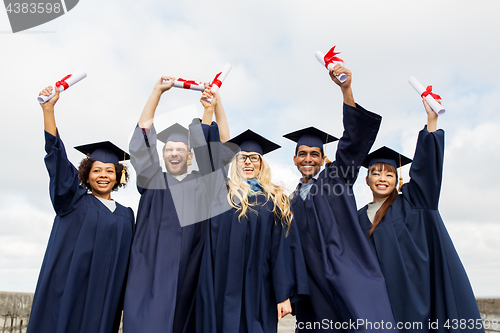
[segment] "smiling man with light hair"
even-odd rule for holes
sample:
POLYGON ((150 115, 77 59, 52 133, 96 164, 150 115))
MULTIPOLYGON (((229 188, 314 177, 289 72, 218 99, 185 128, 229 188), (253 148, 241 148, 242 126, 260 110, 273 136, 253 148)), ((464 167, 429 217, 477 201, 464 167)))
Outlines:
POLYGON ((173 86, 174 78, 162 77, 156 83, 152 93, 145 106, 130 142, 131 163, 136 171, 138 189, 141 195, 137 217, 137 229, 132 246, 128 279, 125 295, 124 314, 124 333, 191 332, 195 330, 194 296, 197 284, 204 241, 205 222, 208 218, 211 195, 209 180, 214 171, 224 166, 213 165, 208 154, 208 144, 212 153, 225 141, 229 140, 229 131, 218 93, 214 95, 206 89, 201 98, 213 98, 212 103, 206 103, 202 121, 194 119, 188 129, 176 124, 157 134, 153 122, 156 109, 162 94, 173 86), (160 158, 157 149, 157 139, 165 143, 162 157, 168 172, 162 172, 160 158), (188 173, 188 163, 192 157, 191 144, 195 153, 199 170, 188 173), (221 125, 220 132, 217 124, 211 120, 214 114, 221 125))

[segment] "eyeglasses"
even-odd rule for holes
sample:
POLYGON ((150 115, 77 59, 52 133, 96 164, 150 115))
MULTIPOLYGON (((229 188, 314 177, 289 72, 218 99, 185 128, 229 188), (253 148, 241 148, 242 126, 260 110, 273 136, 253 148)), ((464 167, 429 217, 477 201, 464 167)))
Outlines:
POLYGON ((247 159, 248 158, 253 163, 258 163, 260 160, 260 155, 258 154, 245 155, 243 154, 238 154, 236 158, 237 162, 242 163, 244 163, 247 159))

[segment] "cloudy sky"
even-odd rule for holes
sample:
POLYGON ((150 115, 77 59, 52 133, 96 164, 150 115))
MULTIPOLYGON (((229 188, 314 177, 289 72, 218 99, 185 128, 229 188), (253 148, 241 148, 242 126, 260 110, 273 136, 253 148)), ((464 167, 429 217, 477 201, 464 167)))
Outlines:
MULTIPOLYGON (((341 1, 253 0, 175 1, 81 0, 75 8, 55 21, 12 35, 6 12, 0 9, 0 111, 2 116, 0 182, 0 290, 33 292, 54 217, 48 193, 48 178, 44 163, 43 119, 41 109, 35 98, 43 87, 80 68, 87 70, 88 77, 63 94, 56 107, 56 122, 71 159, 76 165, 83 156, 69 147, 91 142, 110 140, 125 148, 142 109, 157 79, 163 74, 208 82, 228 62, 234 67, 220 91, 233 137, 249 127, 284 147, 266 156, 272 167, 275 180, 293 190, 299 175, 292 163, 294 145, 280 135, 312 125, 339 137, 342 133, 341 112, 342 100, 340 91, 313 56, 317 49, 325 52, 334 44, 353 73, 354 100, 384 117, 374 149, 386 144, 412 158, 418 131, 425 125, 426 117, 419 96, 406 81, 413 75, 441 95, 447 111, 439 120, 438 126, 446 130, 445 166, 440 211, 471 280, 476 296, 500 296, 500 220, 498 210, 500 180, 496 168, 500 163, 500 120, 499 45, 498 41, 500 2, 496 0, 470 2, 462 0, 432 1, 341 1)), ((158 110, 158 122, 185 119, 202 111, 199 92, 173 89, 163 95, 158 110)), ((136 210, 139 197, 132 182, 126 189, 113 195, 116 200, 136 210)), ((372 199, 363 172, 355 187, 359 208, 372 199)), ((334 156, 336 143, 327 148, 327 155, 334 156)))

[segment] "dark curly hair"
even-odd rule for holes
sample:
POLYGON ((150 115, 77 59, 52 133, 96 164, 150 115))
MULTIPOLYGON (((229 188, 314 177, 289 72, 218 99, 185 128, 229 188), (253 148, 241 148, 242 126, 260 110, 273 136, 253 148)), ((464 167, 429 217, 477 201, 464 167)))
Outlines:
MULTIPOLYGON (((85 186, 89 192, 93 190, 88 182, 90 171, 95 160, 94 160, 87 156, 80 163, 78 169, 78 176, 80 180, 80 184, 85 186)), ((126 181, 128 184, 129 176, 127 166, 119 163, 113 165, 115 165, 116 177, 117 183, 113 186, 112 191, 117 191, 119 187, 123 187, 127 184, 119 184, 122 176, 122 170, 125 170, 125 175, 126 181)))

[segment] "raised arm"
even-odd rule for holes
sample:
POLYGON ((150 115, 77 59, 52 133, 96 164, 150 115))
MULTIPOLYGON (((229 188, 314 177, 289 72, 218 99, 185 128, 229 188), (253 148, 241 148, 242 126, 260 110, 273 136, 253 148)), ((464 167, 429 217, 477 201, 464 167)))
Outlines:
POLYGON ((224 108, 223 107, 219 93, 213 94, 209 89, 208 85, 206 83, 206 90, 204 91, 200 100, 205 109, 203 117, 202 123, 207 125, 211 124, 213 117, 214 112, 215 114, 215 120, 217 124, 219 129, 220 141, 224 143, 230 139, 230 135, 228 123, 224 108), (205 102, 205 99, 209 99, 213 97, 212 103, 205 102))
POLYGON ((423 98, 423 102, 427 116, 427 126, 419 134, 413 161, 410 170, 410 181, 401 188, 404 196, 417 208, 438 209, 439 198, 442 180, 442 176, 444 156, 444 133, 443 129, 437 130, 437 114, 432 110, 423 98))
POLYGON ((227 119, 223 105, 219 94, 217 92, 215 95, 218 101, 215 107, 215 119, 218 125, 221 142, 225 142, 229 140, 230 138, 230 133, 227 119))
POLYGON ((351 86, 352 78, 352 74, 350 70, 346 68, 339 64, 337 64, 328 72, 331 78, 341 89, 343 96, 343 102, 347 105, 354 107, 356 107, 351 86), (347 74, 347 80, 342 83, 335 77, 341 74, 347 74))
MULTIPOLYGON (((57 129, 55 120, 54 109, 55 105, 59 98, 60 92, 59 87, 55 87, 56 92, 55 96, 46 102, 40 104, 42 108, 43 112, 44 120, 44 127, 45 131, 54 136, 57 136, 57 129)), ((39 95, 43 95, 48 96, 51 94, 53 89, 51 85, 41 91, 39 95)))
POLYGON ((142 112, 138 123, 140 128, 150 129, 153 123, 155 112, 162 94, 173 86, 175 78, 167 76, 162 76, 156 83, 150 96, 142 112), (167 83, 163 83, 163 80, 171 80, 167 83))
MULTIPOLYGON (((428 104, 424 97, 422 99, 427 115, 427 130, 428 132, 432 132, 436 131, 437 127, 437 124, 438 116, 431 108, 428 104)), ((441 100, 437 100, 438 103, 441 104, 441 100)))
POLYGON ((163 189, 166 187, 160 164, 160 158, 157 151, 157 142, 156 131, 153 125, 153 122, 156 109, 162 94, 173 86, 174 78, 167 76, 162 76, 156 83, 150 96, 141 114, 138 124, 135 129, 129 145, 129 150, 131 157, 131 162, 137 174, 137 183, 138 189, 141 194, 147 189, 163 189), (170 80, 170 82, 164 84, 162 80, 170 80))
POLYGON ((202 124, 209 125, 211 125, 216 105, 218 102, 218 97, 220 96, 214 96, 210 90, 206 88, 203 92, 200 101, 204 108, 204 111, 202 120, 202 124), (211 103, 206 101, 209 100, 212 99, 211 103))
MULTIPOLYGON (((49 190, 50 196, 55 212, 60 215, 64 215, 75 209, 80 203, 82 198, 87 191, 85 187, 80 185, 80 181, 78 177, 78 172, 68 159, 64 145, 58 135, 57 130, 54 113, 54 107, 59 98, 60 90, 56 87, 56 94, 49 100, 41 105, 44 117, 45 139, 45 149, 47 154, 44 159, 50 177, 49 190)), ((49 96, 52 92, 53 88, 50 86, 40 92, 40 95, 49 96)))
MULTIPOLYGON (((218 169, 223 166, 222 161, 223 158, 221 154, 222 144, 220 129, 219 128, 218 123, 212 123, 213 115, 217 106, 220 101, 220 96, 211 92, 206 83, 206 88, 201 97, 200 100, 204 108, 204 112, 202 122, 201 122, 203 130, 204 142, 202 139, 200 130, 198 132, 191 131, 191 135, 193 147, 198 147, 196 146, 205 147, 202 149, 195 149, 195 155, 198 160, 207 162, 210 161, 211 170, 206 168, 204 170, 210 172, 218 169), (211 99, 211 103, 206 101, 211 99)), ((198 164, 203 175, 202 165, 198 164)), ((190 131, 192 127, 190 126, 190 131)))
POLYGON ((380 126, 381 120, 380 116, 367 110, 355 103, 351 86, 352 80, 352 74, 350 70, 338 64, 329 72, 332 79, 341 89, 344 103, 343 108, 343 118, 344 132, 338 143, 336 155, 334 163, 328 167, 334 169, 329 174, 343 178, 345 183, 352 185, 355 181, 357 177, 360 165, 364 160, 374 142, 380 126), (347 75, 347 80, 341 84, 335 76, 343 73, 347 75))
POLYGON ((228 124, 224 110, 221 104, 220 95, 217 93, 213 94, 210 90, 206 83, 206 88, 201 97, 200 101, 204 107, 204 112, 202 122, 203 134, 199 131, 192 131, 190 126, 192 144, 195 149, 195 154, 197 161, 207 157, 211 162, 212 171, 223 169, 224 165, 227 165, 234 156, 234 152, 229 148, 222 144, 230 139, 228 124), (203 146, 205 141, 208 143, 208 149, 196 149, 197 146, 203 146), (216 122, 212 123, 213 114, 215 113, 216 122), (211 103, 206 102, 207 99, 212 99, 211 103))

